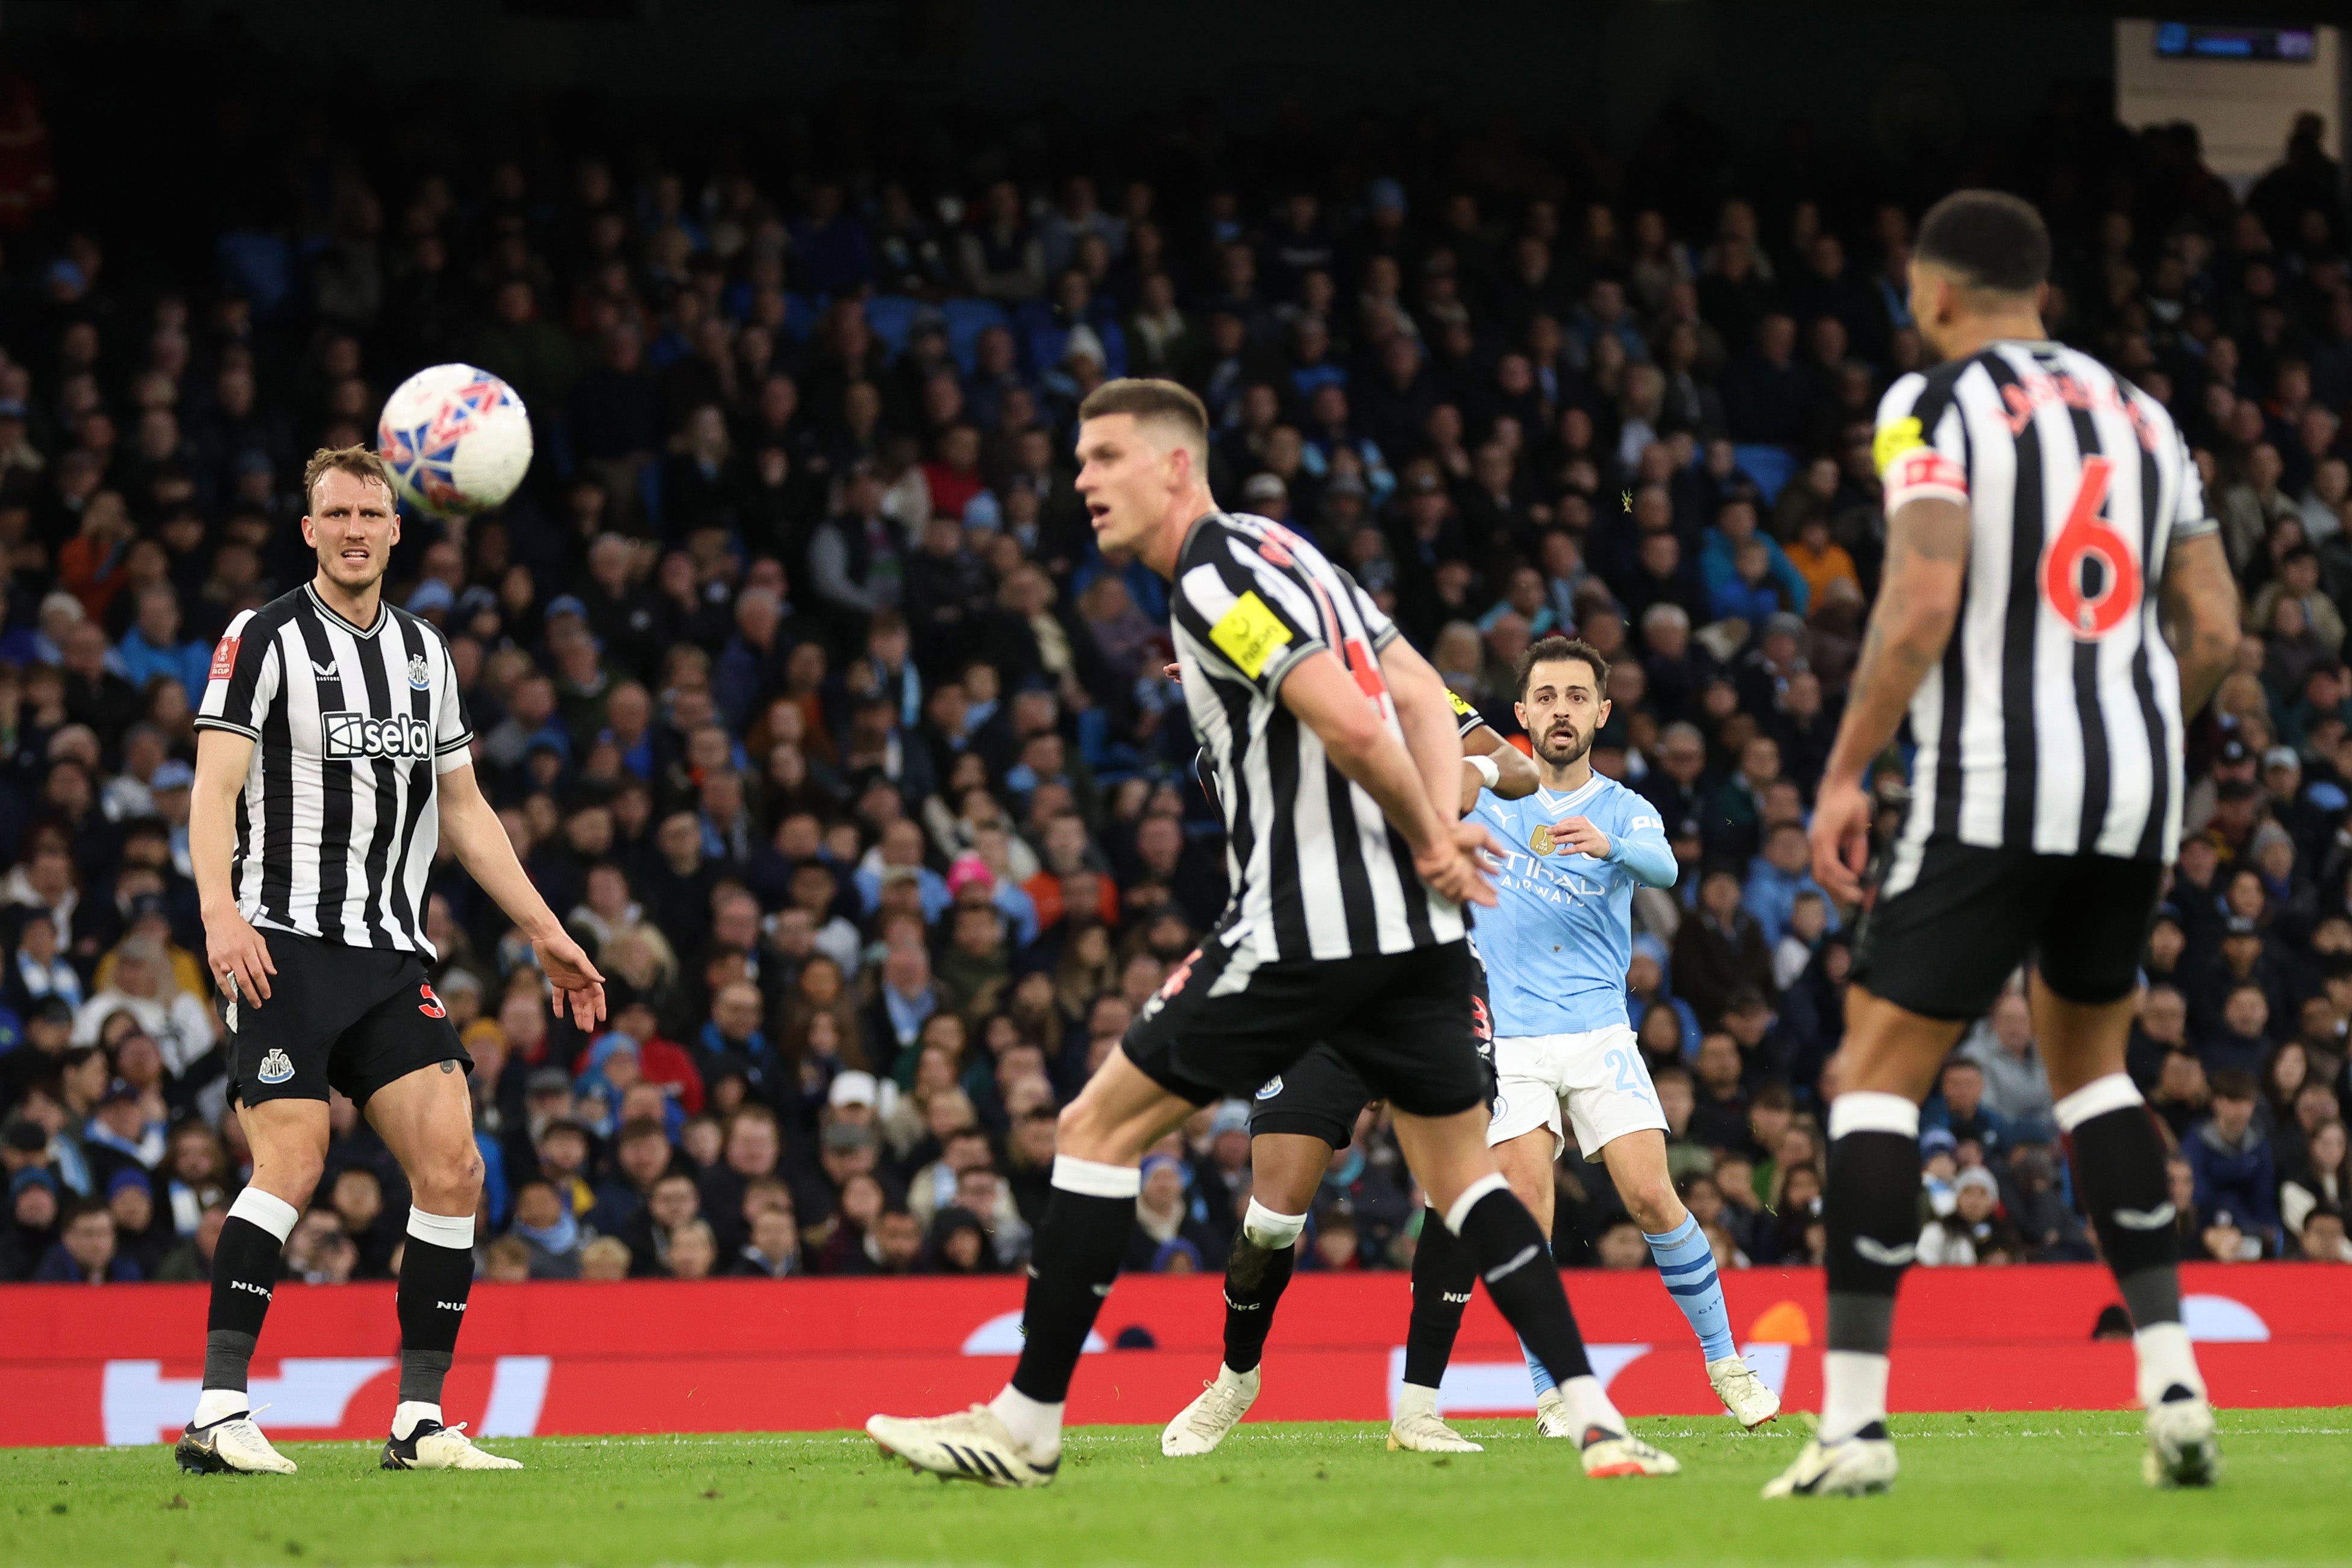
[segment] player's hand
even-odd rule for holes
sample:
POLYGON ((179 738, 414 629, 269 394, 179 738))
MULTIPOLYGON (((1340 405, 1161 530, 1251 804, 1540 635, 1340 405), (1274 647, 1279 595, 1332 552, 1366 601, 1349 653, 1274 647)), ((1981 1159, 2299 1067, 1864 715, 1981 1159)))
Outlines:
POLYGON ((1458 821, 1452 825, 1448 835, 1414 857, 1415 869, 1431 888, 1452 901, 1494 907, 1499 900, 1486 875, 1485 854, 1501 858, 1504 849, 1486 827, 1475 822, 1458 821))
POLYGON ((568 1001, 574 1023, 583 1030, 593 1029, 605 1016, 604 979, 570 933, 561 931, 531 943, 539 965, 555 991, 551 1003, 553 1016, 562 1019, 568 1001))
POLYGON ((1811 831, 1813 878, 1832 898, 1850 907, 1862 898, 1862 877, 1867 863, 1873 802, 1858 781, 1823 778, 1819 787, 1811 831))
POLYGON ((1163 665, 1161 672, 1165 679, 1181 684, 1182 679, 1181 663, 1172 661, 1163 665))
POLYGON ((233 906, 219 914, 205 916, 203 921, 207 954, 216 985, 227 999, 257 1008, 271 995, 269 978, 276 969, 263 937, 233 906))
POLYGON ((1613 847, 1609 837, 1585 817, 1574 816, 1553 825, 1552 833, 1556 847, 1564 844, 1570 851, 1598 860, 1607 860, 1613 847))

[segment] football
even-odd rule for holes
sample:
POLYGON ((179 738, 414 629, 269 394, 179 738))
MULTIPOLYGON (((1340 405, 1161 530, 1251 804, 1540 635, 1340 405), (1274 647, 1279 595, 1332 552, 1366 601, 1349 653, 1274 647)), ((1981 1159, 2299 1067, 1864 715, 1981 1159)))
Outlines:
POLYGON ((524 404, 508 384, 489 372, 461 363, 429 367, 409 377, 389 397, 380 417, 377 449, 390 469, 402 501, 436 516, 476 513, 500 505, 515 491, 528 469, 533 455, 532 431, 524 404))

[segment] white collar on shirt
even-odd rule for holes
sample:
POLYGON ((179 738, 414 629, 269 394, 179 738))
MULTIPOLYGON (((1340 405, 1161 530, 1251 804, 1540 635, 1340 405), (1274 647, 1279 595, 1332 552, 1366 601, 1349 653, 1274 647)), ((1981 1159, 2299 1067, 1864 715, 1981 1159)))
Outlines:
POLYGON ((1564 794, 1539 787, 1538 795, 1546 809, 1560 809, 1587 803, 1599 790, 1605 777, 1596 773, 1588 779, 1586 785, 1564 794))

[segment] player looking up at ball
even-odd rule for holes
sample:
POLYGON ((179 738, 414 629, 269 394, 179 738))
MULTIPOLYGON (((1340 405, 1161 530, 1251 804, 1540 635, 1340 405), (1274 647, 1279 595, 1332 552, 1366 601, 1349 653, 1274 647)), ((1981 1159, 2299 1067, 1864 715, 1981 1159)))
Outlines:
POLYGON ((330 1142, 329 1089, 352 1100, 400 1163, 414 1194, 396 1296, 402 1369, 383 1468, 517 1468, 443 1424, 439 1401, 473 1279, 474 1226, 483 1174, 464 1070, 472 1066, 425 974, 436 950, 424 932, 428 876, 440 842, 530 938, 556 1008, 587 1029, 604 1016, 603 978, 534 888, 475 778, 466 717, 446 642, 430 624, 383 602, 382 584, 401 529, 388 473, 374 452, 354 447, 316 452, 306 468, 303 536, 318 557, 312 581, 231 621, 216 648, 195 726, 201 731, 188 835, 211 969, 227 1002, 229 1092, 254 1157, 253 1179, 232 1205, 215 1254, 202 1393, 175 1455, 185 1470, 293 1473, 251 1418, 247 1374, 278 1277, 281 1248, 319 1180, 330 1142))

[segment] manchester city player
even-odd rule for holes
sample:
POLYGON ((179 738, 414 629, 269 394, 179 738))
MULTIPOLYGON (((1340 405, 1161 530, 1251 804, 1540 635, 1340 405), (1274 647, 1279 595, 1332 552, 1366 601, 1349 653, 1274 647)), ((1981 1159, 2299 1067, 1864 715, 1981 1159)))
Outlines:
MULTIPOLYGON (((1633 885, 1671 888, 1678 868, 1654 805, 1591 769, 1589 752, 1610 714, 1607 661, 1584 642, 1552 635, 1532 644, 1519 663, 1517 717, 1533 742, 1540 788, 1518 801, 1483 793, 1470 819, 1490 827, 1509 851, 1496 881, 1500 907, 1479 917, 1475 942, 1489 971, 1497 1093, 1487 1137, 1501 1171, 1549 1235, 1553 1215, 1552 1165, 1562 1151, 1562 1108, 1586 1161, 1604 1162, 1614 1187, 1645 1236, 1664 1283, 1700 1339, 1710 1381, 1730 1415, 1751 1429, 1776 1416, 1780 1399, 1738 1358, 1709 1243, 1674 1190, 1665 1156, 1666 1122, 1629 1022, 1625 1000, 1633 885)), ((1582 1422, 1532 1356, 1540 1429, 1546 1436, 1580 1439, 1582 1422)))

